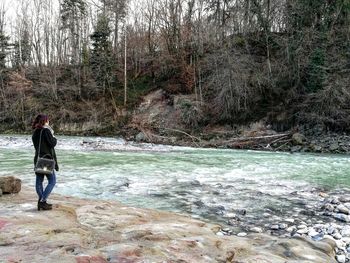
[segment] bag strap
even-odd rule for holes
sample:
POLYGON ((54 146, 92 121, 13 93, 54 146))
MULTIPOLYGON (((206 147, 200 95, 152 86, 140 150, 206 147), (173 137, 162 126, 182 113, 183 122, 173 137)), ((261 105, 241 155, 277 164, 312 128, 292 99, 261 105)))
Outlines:
POLYGON ((40 157, 40 153, 41 143, 42 134, 43 128, 42 128, 40 133, 39 146, 38 153, 38 157, 40 157))
MULTIPOLYGON (((42 133, 44 128, 42 128, 40 134, 39 142, 38 157, 40 157, 40 151, 41 145, 42 133)), ((52 159, 53 157, 53 156, 49 154, 45 154, 45 155, 41 157, 50 156, 52 159)))

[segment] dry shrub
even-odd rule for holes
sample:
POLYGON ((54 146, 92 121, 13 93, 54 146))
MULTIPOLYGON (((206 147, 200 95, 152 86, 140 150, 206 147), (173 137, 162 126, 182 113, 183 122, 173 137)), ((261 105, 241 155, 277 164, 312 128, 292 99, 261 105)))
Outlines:
POLYGON ((298 123, 306 123, 310 126, 322 125, 328 129, 338 131, 350 131, 350 87, 340 82, 335 80, 332 85, 328 84, 325 88, 317 93, 309 94, 300 108, 301 108, 297 116, 298 123))
POLYGON ((211 110, 216 121, 220 121, 232 123, 245 121, 254 114, 253 111, 256 104, 260 99, 265 87, 261 63, 255 61, 253 57, 247 54, 243 54, 236 51, 223 50, 223 52, 219 52, 208 55, 205 63, 204 78, 203 83, 205 83, 205 93, 208 103, 212 105, 211 110), (255 72, 253 69, 257 69, 255 72))

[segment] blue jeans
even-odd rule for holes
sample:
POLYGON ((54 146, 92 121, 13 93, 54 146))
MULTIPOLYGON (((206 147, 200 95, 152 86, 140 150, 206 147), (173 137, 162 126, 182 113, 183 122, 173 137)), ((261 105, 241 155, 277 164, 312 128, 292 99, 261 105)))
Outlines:
POLYGON ((54 170, 51 175, 42 175, 36 174, 36 191, 38 195, 39 199, 39 201, 46 201, 53 189, 56 183, 56 176, 54 170), (46 177, 48 179, 48 183, 45 189, 44 191, 43 185, 44 177, 46 176, 46 177))

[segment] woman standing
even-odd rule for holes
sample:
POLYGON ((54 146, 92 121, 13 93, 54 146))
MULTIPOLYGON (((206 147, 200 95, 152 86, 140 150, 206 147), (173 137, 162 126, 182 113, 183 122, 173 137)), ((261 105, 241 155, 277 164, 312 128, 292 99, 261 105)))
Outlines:
MULTIPOLYGON (((33 122, 32 126, 33 132, 32 139, 35 150, 34 165, 37 163, 38 156, 53 159, 55 160, 55 170, 58 171, 59 169, 55 152, 54 148, 57 144, 57 140, 54 136, 54 132, 49 125, 49 119, 47 115, 39 114, 33 122)), ((56 183, 56 176, 54 170, 51 174, 45 175, 36 173, 36 191, 38 195, 38 210, 52 210, 52 204, 47 203, 47 200, 54 187, 56 183), (44 176, 46 176, 48 183, 44 190, 43 184, 44 180, 44 176)))

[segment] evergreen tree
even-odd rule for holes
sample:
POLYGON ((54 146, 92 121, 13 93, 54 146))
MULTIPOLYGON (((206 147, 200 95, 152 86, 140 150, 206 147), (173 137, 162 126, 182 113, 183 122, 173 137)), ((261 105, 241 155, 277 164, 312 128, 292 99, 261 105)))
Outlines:
POLYGON ((86 4, 84 0, 63 0, 60 7, 62 25, 62 29, 68 29, 70 37, 70 42, 72 50, 71 51, 71 63, 74 64, 78 63, 80 60, 79 53, 80 55, 79 47, 80 49, 80 39, 81 35, 80 34, 81 28, 80 21, 86 12, 86 4))
POLYGON ((6 58, 8 50, 9 44, 8 42, 9 38, 9 37, 5 35, 3 31, 1 32, 0 33, 0 70, 5 69, 6 67, 6 58))
POLYGON ((113 72, 112 49, 112 44, 110 40, 111 30, 109 26, 109 20, 105 14, 100 14, 98 18, 97 24, 94 33, 90 36, 92 41, 92 49, 90 62, 92 70, 94 74, 98 87, 102 89, 103 92, 111 88, 113 79, 113 72))

